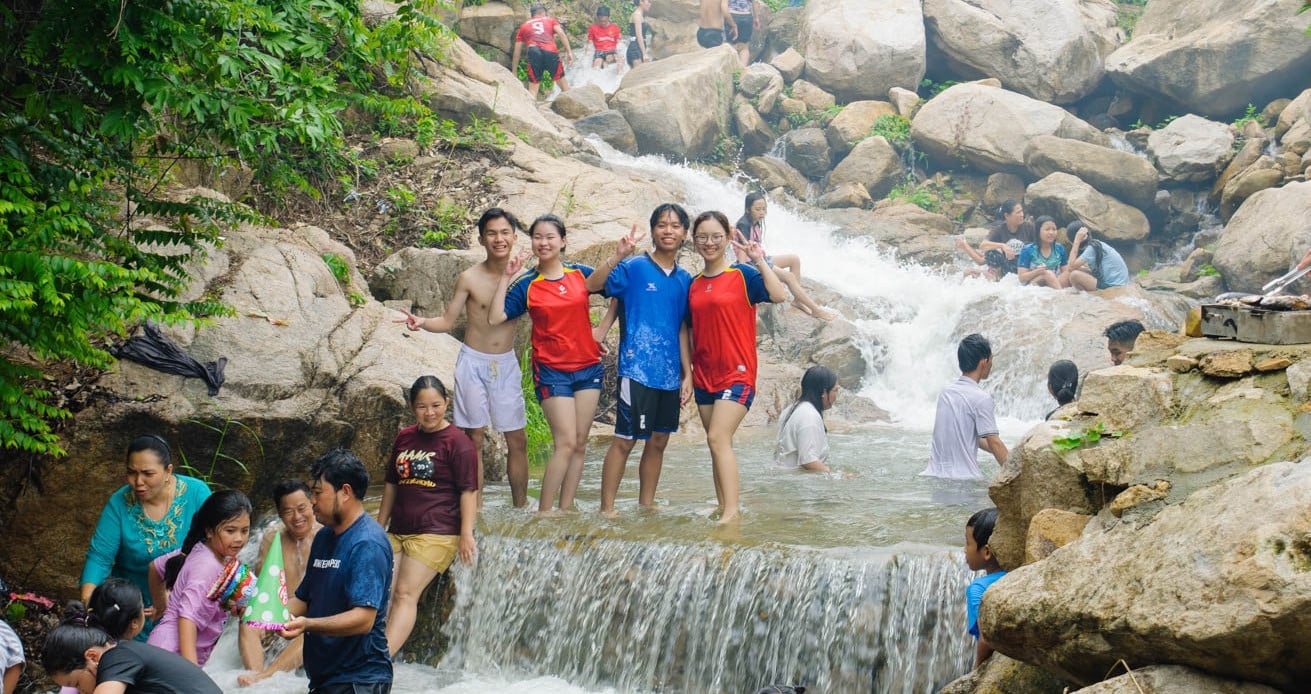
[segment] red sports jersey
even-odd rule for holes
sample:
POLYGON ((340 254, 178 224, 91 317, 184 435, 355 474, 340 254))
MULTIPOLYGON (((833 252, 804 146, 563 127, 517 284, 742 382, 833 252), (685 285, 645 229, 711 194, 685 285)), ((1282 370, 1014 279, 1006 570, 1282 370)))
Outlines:
POLYGON ((616 51, 618 42, 621 38, 622 34, 618 24, 611 23, 606 28, 596 24, 591 25, 588 32, 588 40, 593 44, 595 52, 599 53, 616 51))
POLYGON ((689 292, 689 315, 693 350, 692 357, 694 385, 702 391, 720 391, 740 383, 755 387, 757 368, 755 304, 770 301, 769 295, 760 272, 749 265, 735 264, 713 278, 699 275, 693 280, 689 292))
POLYGON ((556 19, 548 16, 533 18, 521 25, 516 35, 516 42, 537 46, 542 49, 551 52, 558 52, 555 40, 555 31, 559 25, 556 19))
POLYGON ((592 336, 588 297, 585 280, 594 271, 590 266, 565 263, 565 274, 558 280, 546 279, 535 269, 520 277, 509 287, 505 301, 506 316, 512 319, 527 312, 532 320, 531 342, 534 362, 560 371, 575 371, 600 363, 600 354, 598 345, 592 336))

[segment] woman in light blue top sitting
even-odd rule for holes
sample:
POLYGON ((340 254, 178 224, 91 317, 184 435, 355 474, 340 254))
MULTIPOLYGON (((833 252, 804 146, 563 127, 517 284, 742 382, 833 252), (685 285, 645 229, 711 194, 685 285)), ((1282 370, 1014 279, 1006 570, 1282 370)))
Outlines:
POLYGON ((1129 272, 1126 264, 1121 255, 1110 245, 1093 237, 1089 228, 1081 221, 1077 220, 1068 224, 1067 231, 1072 241, 1071 257, 1069 278, 1070 284, 1080 290, 1088 292, 1122 286, 1129 283, 1129 272))
POLYGON ((1034 222, 1038 230, 1038 238, 1036 242, 1025 245, 1020 251, 1017 262, 1017 273, 1021 282, 1025 284, 1060 289, 1068 286, 1068 274, 1067 257, 1064 247, 1056 241, 1057 235, 1057 225, 1051 216, 1041 216, 1034 222))
POLYGON ((96 586, 110 576, 127 579, 139 588, 145 598, 147 623, 137 640, 145 641, 158 616, 151 605, 147 574, 152 559, 179 548, 188 531, 192 516, 211 493, 205 481, 174 473, 169 446, 157 435, 142 435, 133 440, 128 447, 126 463, 126 484, 111 495, 102 512, 89 546, 81 579, 82 601, 87 602, 96 586))

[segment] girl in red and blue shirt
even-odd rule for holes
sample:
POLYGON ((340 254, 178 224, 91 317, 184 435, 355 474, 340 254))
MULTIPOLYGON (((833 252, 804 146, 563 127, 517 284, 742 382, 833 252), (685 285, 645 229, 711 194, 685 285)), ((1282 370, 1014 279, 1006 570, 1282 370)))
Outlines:
POLYGON ((559 494, 559 510, 571 509, 582 473, 585 448, 598 401, 603 378, 599 344, 593 339, 586 279, 594 270, 589 266, 564 262, 560 254, 564 250, 566 231, 563 221, 551 214, 538 217, 529 228, 532 252, 539 259, 536 267, 511 280, 524 267, 525 254, 510 259, 501 278, 489 312, 489 322, 494 326, 528 312, 532 322, 532 365, 536 393, 552 433, 554 448, 543 475, 539 512, 550 513, 559 494))
POLYGON ((766 302, 779 303, 787 298, 786 289, 766 260, 765 251, 758 242, 748 240, 739 233, 734 240, 729 234, 731 227, 723 212, 707 211, 697 217, 692 226, 693 242, 706 263, 703 272, 694 279, 689 290, 689 317, 691 331, 694 396, 710 450, 721 524, 735 521, 739 513, 737 464, 731 440, 754 399, 757 367, 755 304, 766 302), (740 257, 749 257, 754 265, 730 264, 727 253, 730 241, 740 257))

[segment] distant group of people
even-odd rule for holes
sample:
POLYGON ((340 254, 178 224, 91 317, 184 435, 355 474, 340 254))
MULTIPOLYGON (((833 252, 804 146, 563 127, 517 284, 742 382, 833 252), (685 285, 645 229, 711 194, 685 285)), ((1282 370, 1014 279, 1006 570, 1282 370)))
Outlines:
MULTIPOLYGON (((562 24, 548 13, 545 5, 536 2, 530 8, 530 18, 516 30, 511 59, 511 69, 518 69, 521 58, 526 58, 526 69, 530 94, 536 99, 543 78, 548 77, 564 92, 570 88, 565 72, 565 66, 573 63, 573 50, 562 24), (564 48, 563 55, 560 50, 561 43, 564 48)), ((622 73, 622 64, 619 60, 619 46, 626 34, 619 26, 611 21, 611 8, 605 4, 596 9, 595 22, 588 28, 587 41, 593 48, 593 68, 598 70, 611 65, 622 73)), ((625 52, 625 61, 629 68, 652 60, 650 48, 654 35, 650 25, 646 21, 646 14, 650 9, 652 0, 632 0, 632 10, 627 28, 628 43, 625 52)))
POLYGON ((1031 222, 1026 218, 1022 204, 1015 200, 1005 200, 997 211, 998 220, 988 227, 988 234, 977 250, 961 238, 956 243, 977 265, 987 265, 986 275, 995 281, 1014 273, 1022 284, 1060 289, 1073 287, 1081 291, 1091 292, 1126 285, 1130 279, 1127 265, 1117 250, 1103 241, 1093 238, 1090 228, 1080 220, 1071 221, 1063 230, 1052 217, 1042 216, 1031 222))

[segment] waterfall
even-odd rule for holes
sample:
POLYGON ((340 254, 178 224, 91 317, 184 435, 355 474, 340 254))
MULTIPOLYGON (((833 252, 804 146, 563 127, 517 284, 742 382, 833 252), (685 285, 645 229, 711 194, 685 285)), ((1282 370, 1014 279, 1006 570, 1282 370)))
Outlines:
POLYGON ((931 692, 967 670, 971 662, 971 641, 964 631, 964 591, 971 577, 957 553, 900 552, 729 546, 715 543, 639 542, 579 535, 565 540, 494 535, 482 539, 477 571, 455 571, 457 604, 445 628, 453 642, 439 669, 557 676, 579 686, 604 686, 626 691, 749 692, 770 683, 803 684, 820 691, 931 692))

